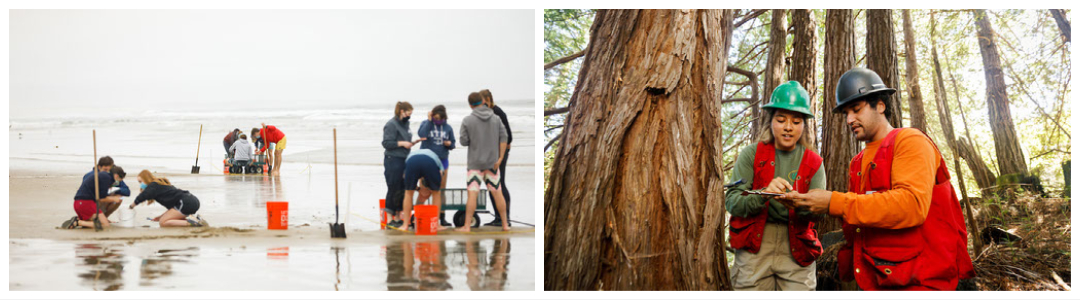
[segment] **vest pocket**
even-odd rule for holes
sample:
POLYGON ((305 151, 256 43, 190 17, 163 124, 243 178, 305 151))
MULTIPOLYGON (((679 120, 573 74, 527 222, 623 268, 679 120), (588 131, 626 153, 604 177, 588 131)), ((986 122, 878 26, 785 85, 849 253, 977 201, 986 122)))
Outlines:
POLYGON ((750 241, 752 240, 751 233, 748 229, 755 223, 754 219, 748 218, 733 217, 730 221, 730 244, 732 248, 739 249, 744 249, 753 244, 750 241))
MULTIPOLYGON (((918 262, 918 258, 922 251, 922 247, 914 248, 877 248, 865 247, 863 255, 864 262, 868 265, 873 267, 873 276, 878 285, 882 287, 900 287, 918 284, 915 274, 918 262)), ((921 237, 919 240, 921 245, 921 237)))

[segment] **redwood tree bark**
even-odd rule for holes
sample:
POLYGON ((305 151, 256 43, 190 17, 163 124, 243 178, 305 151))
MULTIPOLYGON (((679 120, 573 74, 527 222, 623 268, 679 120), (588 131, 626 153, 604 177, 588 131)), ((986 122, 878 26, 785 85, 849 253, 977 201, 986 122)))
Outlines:
MULTIPOLYGON (((818 53, 816 48, 817 28, 812 11, 808 9, 796 9, 791 11, 791 16, 793 28, 793 49, 791 65, 791 70, 789 74, 789 80, 798 81, 808 92, 810 96, 810 106, 812 111, 818 106, 817 95, 817 88, 815 79, 816 71, 816 58, 818 53)), ((817 130, 818 121, 822 116, 818 116, 818 118, 809 119, 810 128, 817 130)), ((816 132, 809 134, 811 144, 816 144, 817 138, 816 132)))
MULTIPOLYGON (((899 76, 897 64, 897 57, 892 11, 888 9, 867 9, 866 14, 867 33, 866 44, 866 50, 867 68, 876 72, 888 87, 899 90, 899 76)), ((887 117, 892 126, 898 128, 902 127, 902 109, 900 103, 900 93, 898 92, 890 96, 888 105, 891 113, 887 117)))
POLYGON ((724 219, 721 163, 722 141, 720 101, 732 23, 731 10, 599 10, 591 32, 591 39, 567 118, 563 139, 552 163, 545 198, 545 290, 730 290, 724 246, 724 219))
MULTIPOLYGON (((848 167, 858 148, 857 143, 847 126, 843 115, 831 113, 837 102, 835 91, 840 76, 854 66, 855 60, 854 54, 855 48, 854 21, 852 10, 829 9, 826 16, 826 27, 824 53, 824 100, 822 114, 822 155, 826 172, 827 190, 848 192, 848 167)), ((817 224, 819 232, 827 232, 840 229, 840 223, 837 218, 825 216, 821 222, 817 224)))
MULTIPOLYGON (((785 10, 781 9, 773 9, 770 34, 770 39, 768 43, 768 55, 764 72, 764 86, 762 92, 762 105, 767 104, 771 101, 771 93, 779 84, 783 82, 784 60, 786 55, 786 49, 787 31, 785 10)), ((760 118, 766 114, 762 114, 756 118, 751 129, 751 137, 756 138, 761 129, 766 127, 769 121, 760 118)))
POLYGON ((1011 115, 999 53, 996 41, 996 37, 985 10, 973 10, 977 31, 977 36, 984 67, 989 122, 993 133, 999 171, 1002 176, 1009 174, 1027 174, 1028 168, 1022 151, 1011 115))
POLYGON ((925 117, 925 112, 921 90, 919 83, 919 75, 915 37, 910 14, 910 10, 904 9, 902 10, 905 47, 906 75, 906 81, 908 89, 908 100, 911 123, 911 127, 917 128, 928 133, 927 123, 925 117))

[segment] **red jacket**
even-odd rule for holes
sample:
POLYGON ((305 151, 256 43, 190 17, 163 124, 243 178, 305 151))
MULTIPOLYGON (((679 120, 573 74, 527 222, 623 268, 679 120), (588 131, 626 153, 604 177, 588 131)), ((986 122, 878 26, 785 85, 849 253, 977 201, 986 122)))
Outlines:
MULTIPOLYGON (((945 163, 937 150, 939 165, 936 172, 929 212, 923 224, 901 229, 889 229, 851 225, 844 221, 843 230, 847 243, 838 251, 838 267, 841 280, 848 281, 855 279, 863 290, 955 290, 959 280, 974 277, 974 270, 967 248, 967 233, 960 206, 950 181, 950 176, 945 163)), ((865 194, 867 190, 883 192, 891 189, 891 175, 896 135, 903 129, 899 128, 890 132, 883 141, 869 166, 868 182, 863 186, 861 179, 863 152, 859 153, 851 162, 849 188, 854 193, 865 194)))
MULTIPOLYGON (((814 227, 814 222, 798 217, 794 209, 789 209, 788 233, 792 256, 800 266, 808 266, 820 256, 823 250, 814 227)), ((760 251, 762 237, 767 219, 769 205, 765 205, 760 213, 745 218, 732 216, 730 223, 730 244, 732 248, 745 250, 755 254, 760 251)), ((760 189, 768 186, 775 176, 775 148, 773 144, 758 142, 754 162, 754 177, 752 185, 752 189, 760 189)), ((809 190, 810 182, 821 165, 823 159, 808 148, 804 153, 797 172, 796 180, 799 184, 794 184, 800 193, 805 193, 809 190)))
POLYGON ((263 147, 258 151, 265 151, 270 143, 276 143, 286 136, 285 134, 272 125, 267 125, 265 130, 260 130, 261 138, 265 141, 263 147))

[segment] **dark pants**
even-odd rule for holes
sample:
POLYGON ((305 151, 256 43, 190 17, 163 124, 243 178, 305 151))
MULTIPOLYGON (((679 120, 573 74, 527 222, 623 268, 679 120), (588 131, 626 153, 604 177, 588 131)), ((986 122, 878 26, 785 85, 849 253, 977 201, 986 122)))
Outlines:
POLYGON ((227 141, 223 141, 225 152, 229 157, 232 157, 232 153, 229 150, 231 146, 232 143, 230 143, 227 141))
MULTIPOLYGON (((507 180, 506 167, 509 155, 510 149, 506 149, 503 160, 499 167, 500 177, 502 185, 501 187, 502 191, 502 194, 506 204, 505 210, 507 215, 511 214, 510 213, 510 205, 511 201, 510 195, 507 184, 507 180)), ((495 213, 496 217, 492 222, 500 221, 503 217, 498 215, 498 211, 495 207, 495 213)), ((489 198, 494 208, 494 199, 489 190, 489 198)), ((507 218, 508 222, 511 219, 507 218)))
POLYGON ((387 192, 385 197, 386 203, 386 209, 395 214, 403 209, 403 203, 405 187, 404 175, 405 167, 405 158, 401 157, 393 157, 384 155, 384 174, 387 186, 387 192))

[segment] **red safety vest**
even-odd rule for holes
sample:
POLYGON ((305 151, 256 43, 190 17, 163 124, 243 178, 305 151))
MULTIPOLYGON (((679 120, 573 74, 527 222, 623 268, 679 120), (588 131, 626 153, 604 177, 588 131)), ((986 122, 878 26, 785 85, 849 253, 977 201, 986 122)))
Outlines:
MULTIPOLYGON (((888 229, 857 226, 843 223, 843 232, 847 242, 838 252, 838 267, 841 280, 848 281, 855 279, 863 290, 956 290, 959 280, 970 278, 975 275, 971 259, 967 251, 967 233, 960 205, 950 181, 950 177, 946 164, 939 154, 940 163, 937 169, 929 212, 923 224, 903 229, 888 229)), ((863 152, 851 160, 849 190, 862 195, 867 191, 882 192, 891 189, 891 173, 896 135, 904 128, 897 128, 889 133, 883 141, 869 166, 865 188, 861 185, 863 152)))
MULTIPOLYGON (((800 266, 807 266, 814 262, 822 253, 822 248, 813 222, 797 216, 795 210, 789 209, 788 233, 792 256, 800 266)), ((755 254, 760 251, 762 236, 767 220, 769 205, 765 205, 759 214, 747 217, 731 217, 729 230, 730 234, 730 244, 732 248, 745 250, 755 254)), ((775 171, 775 148, 773 144, 758 142, 753 166, 754 168, 753 189, 760 189, 766 187, 773 180, 775 171)), ((804 153, 793 184, 800 193, 806 193, 809 189, 810 181, 821 165, 823 158, 807 148, 804 153)))

